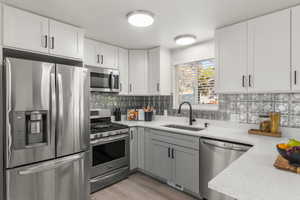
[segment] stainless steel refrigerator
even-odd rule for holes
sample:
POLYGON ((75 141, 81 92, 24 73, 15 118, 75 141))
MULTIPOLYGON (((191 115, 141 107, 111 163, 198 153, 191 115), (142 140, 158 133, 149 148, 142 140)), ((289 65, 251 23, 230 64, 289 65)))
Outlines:
POLYGON ((4 141, 5 169, 5 194, 6 200, 87 200, 89 195, 88 186, 88 166, 89 132, 88 122, 89 108, 89 77, 86 69, 79 67, 8 57, 4 58, 4 83, 5 93, 4 97, 5 133, 4 141))

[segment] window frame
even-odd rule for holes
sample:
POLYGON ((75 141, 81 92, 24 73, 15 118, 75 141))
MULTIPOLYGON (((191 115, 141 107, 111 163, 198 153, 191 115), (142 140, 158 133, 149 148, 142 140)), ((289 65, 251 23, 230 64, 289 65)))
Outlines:
MULTIPOLYGON (((176 79, 176 66, 180 65, 184 65, 193 62, 187 62, 189 63, 175 64, 173 65, 172 70, 172 87, 173 105, 173 109, 178 109, 179 105, 179 104, 177 96, 177 83, 178 83, 176 79)), ((199 104, 195 105, 192 105, 193 110, 197 110, 212 111, 218 111, 219 109, 219 104, 199 104)), ((194 62, 198 62, 207 60, 216 59, 212 57, 212 58, 203 59, 198 61, 192 61, 194 62)), ((184 105, 183 104, 182 109, 186 110, 189 109, 188 105, 184 105)), ((217 73, 215 73, 215 82, 217 82, 216 77, 217 79, 217 73)), ((216 83, 215 85, 215 90, 216 88, 216 83)), ((216 65, 214 66, 216 67, 216 65)), ((214 69, 216 70, 216 68, 214 69)))

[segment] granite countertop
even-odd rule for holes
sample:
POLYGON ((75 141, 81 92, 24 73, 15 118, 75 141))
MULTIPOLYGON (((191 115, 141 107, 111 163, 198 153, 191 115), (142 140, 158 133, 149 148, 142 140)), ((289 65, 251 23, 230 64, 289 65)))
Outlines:
MULTIPOLYGON (((273 165, 278 155, 275 145, 279 143, 286 143, 289 137, 300 138, 299 129, 288 129, 282 131, 290 133, 281 138, 275 138, 263 136, 250 135, 246 132, 250 127, 243 127, 227 125, 223 124, 213 123, 206 129, 198 132, 182 130, 171 128, 163 127, 163 125, 170 124, 176 124, 187 125, 186 120, 172 118, 168 119, 167 118, 150 122, 136 121, 123 121, 119 123, 128 125, 130 127, 143 127, 163 130, 173 132, 179 134, 183 134, 200 137, 206 137, 226 140, 253 145, 253 147, 219 174, 215 178, 209 182, 209 188, 210 188, 239 200, 270 200, 293 199, 300 199, 300 192, 299 187, 300 179, 300 175, 276 169, 273 165)), ((194 127, 204 127, 199 123, 194 127)))

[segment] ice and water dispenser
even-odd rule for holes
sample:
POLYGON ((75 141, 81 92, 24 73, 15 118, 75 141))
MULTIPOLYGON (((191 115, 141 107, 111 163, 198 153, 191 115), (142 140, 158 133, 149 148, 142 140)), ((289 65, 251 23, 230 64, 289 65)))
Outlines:
POLYGON ((13 114, 13 126, 12 124, 13 139, 14 149, 21 149, 33 147, 39 145, 47 144, 48 142, 48 135, 49 127, 48 129, 49 123, 49 116, 48 111, 15 111, 13 114))

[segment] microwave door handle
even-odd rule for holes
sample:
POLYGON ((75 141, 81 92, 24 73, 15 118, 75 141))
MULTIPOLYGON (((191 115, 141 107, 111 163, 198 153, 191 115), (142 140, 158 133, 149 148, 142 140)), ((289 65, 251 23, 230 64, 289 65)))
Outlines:
POLYGON ((114 76, 112 71, 110 74, 110 89, 113 90, 114 86, 114 76))

